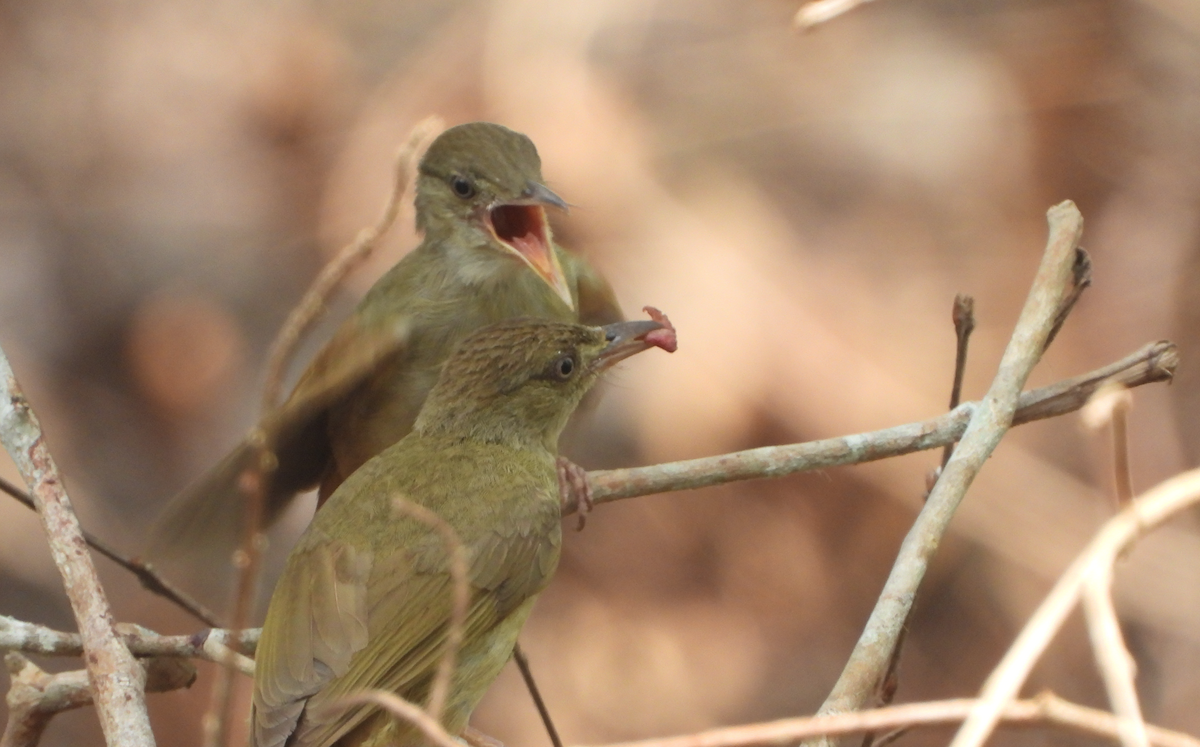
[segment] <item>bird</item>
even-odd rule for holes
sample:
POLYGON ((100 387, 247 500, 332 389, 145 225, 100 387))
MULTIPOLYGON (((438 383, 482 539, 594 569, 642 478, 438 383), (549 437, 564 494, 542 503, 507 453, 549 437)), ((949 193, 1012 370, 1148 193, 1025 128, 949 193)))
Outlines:
MULTIPOLYGON (((174 497, 152 527, 143 558, 149 561, 231 557, 244 532, 247 510, 245 475, 257 467, 261 454, 269 454, 274 462, 265 492, 264 526, 275 521, 298 493, 317 487, 319 505, 356 469, 407 434, 448 353, 469 333, 494 322, 526 316, 601 326, 625 319, 609 284, 592 266, 554 243, 545 208, 567 209, 567 203, 544 184, 539 154, 529 137, 494 123, 474 122, 449 128, 434 140, 419 163, 414 198, 416 224, 423 241, 380 278, 306 368, 283 405, 265 415, 244 440, 209 471, 174 497)), ((580 473, 564 469, 564 500, 580 473)))
POLYGON ((396 509, 398 498, 433 512, 451 527, 466 553, 469 598, 456 662, 443 712, 443 726, 454 736, 462 732, 476 704, 511 655, 518 632, 557 567, 562 536, 556 468, 556 442, 572 411, 603 371, 624 358, 652 347, 674 348, 674 331, 656 321, 622 322, 600 327, 524 318, 492 324, 469 335, 445 363, 409 434, 358 469, 334 492, 293 549, 272 595, 257 650, 251 714, 252 745, 256 747, 318 747, 360 745, 421 745, 425 739, 409 725, 372 705, 345 706, 347 696, 380 688, 423 706, 447 643, 451 604, 450 550, 435 529, 396 509))

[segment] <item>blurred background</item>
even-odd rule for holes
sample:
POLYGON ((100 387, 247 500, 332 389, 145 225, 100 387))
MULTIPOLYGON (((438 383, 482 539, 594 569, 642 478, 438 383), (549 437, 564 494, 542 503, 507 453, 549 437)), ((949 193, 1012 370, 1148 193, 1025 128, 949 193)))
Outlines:
MULTIPOLYGON (((804 35, 790 29, 795 0, 203 1, 0 1, 0 340, 40 416, 85 527, 134 555, 164 501, 230 448, 255 419, 266 346, 323 261, 375 219, 386 197, 393 154, 419 119, 437 113, 451 124, 485 118, 528 133, 539 147, 548 184, 576 207, 554 217, 557 237, 606 272, 629 315, 647 303, 666 309, 680 331, 679 353, 641 356, 618 370, 597 410, 565 448, 589 468, 651 463, 869 430, 933 416, 945 410, 955 353, 950 310, 955 293, 974 294, 978 321, 963 396, 977 399, 987 388, 1044 246, 1046 208, 1069 197, 1083 210, 1095 281, 1031 380, 1033 386, 1092 370, 1161 337, 1179 341, 1184 358, 1177 383, 1138 389, 1130 428, 1135 487, 1140 491, 1200 459, 1200 223, 1200 6, 1185 0, 880 0, 804 35)), ((833 684, 875 600, 939 455, 929 452, 865 466, 602 505, 581 534, 567 533, 561 569, 521 637, 566 742, 598 743, 813 712, 833 684)), ((970 492, 920 594, 901 668, 898 702, 973 694, 1051 583, 1113 509, 1108 440, 1071 417, 1024 426, 1007 437, 970 492)), ((1146 717, 1166 726, 1200 732, 1200 537, 1192 514, 1146 539, 1120 568, 1116 598, 1136 661, 1146 717)), ((74 624, 35 516, 5 498, 0 501, 0 613, 65 629, 74 624)), ((1106 706, 1080 617, 1074 617, 1026 688, 1106 706)), ((478 709, 473 724, 513 747, 549 743, 511 666, 478 709)), ((197 631, 198 625, 102 559, 98 564, 119 618, 173 634, 197 631)), ((160 744, 196 745, 213 671, 205 665, 192 690, 149 697, 160 744)), ((311 353, 380 273, 417 242, 408 207, 376 257, 352 277, 300 357, 311 353)), ((88 709, 57 718, 43 745, 101 744, 95 715, 88 709)), ((273 543, 269 581, 311 511, 311 501, 291 515, 273 543)), ((1060 732, 1006 731, 994 744, 1089 743, 1060 732)), ((907 744, 944 744, 946 730, 905 735, 907 744)), ((20 481, 5 457, 0 475, 20 481)))

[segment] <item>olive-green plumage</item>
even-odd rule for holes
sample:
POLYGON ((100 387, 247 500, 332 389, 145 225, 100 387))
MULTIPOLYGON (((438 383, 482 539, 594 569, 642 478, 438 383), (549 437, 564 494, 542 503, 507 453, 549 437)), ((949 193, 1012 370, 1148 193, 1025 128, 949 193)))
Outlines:
MULTIPOLYGON (((495 124, 473 123, 448 129, 433 142, 420 164, 415 197, 417 227, 425 234, 422 243, 380 279, 306 369, 288 400, 257 429, 279 461, 268 495, 267 521, 277 516, 296 493, 320 484, 323 499, 362 464, 407 434, 448 353, 470 332, 503 319, 527 317, 605 325, 623 318, 608 283, 584 261, 554 245, 543 207, 566 205, 543 185, 539 157, 530 138, 495 124)), ((242 532, 245 500, 237 485, 255 452, 247 439, 212 470, 174 499, 153 531, 146 555, 153 559, 185 555, 204 548, 228 558, 242 532)))
POLYGON ((424 506, 450 524, 467 552, 470 593, 462 644, 443 719, 449 733, 460 734, 479 699, 510 656, 518 632, 558 564, 561 535, 555 443, 570 414, 604 367, 651 345, 657 322, 626 322, 599 328, 522 318, 490 326, 469 336, 448 360, 411 433, 360 468, 335 491, 293 551, 272 597, 257 652, 252 721, 253 744, 259 747, 324 747, 330 745, 417 745, 423 742, 411 729, 373 707, 338 708, 337 700, 366 689, 384 689, 423 705, 445 646, 452 592, 448 549, 436 531, 396 510, 396 497, 424 506))

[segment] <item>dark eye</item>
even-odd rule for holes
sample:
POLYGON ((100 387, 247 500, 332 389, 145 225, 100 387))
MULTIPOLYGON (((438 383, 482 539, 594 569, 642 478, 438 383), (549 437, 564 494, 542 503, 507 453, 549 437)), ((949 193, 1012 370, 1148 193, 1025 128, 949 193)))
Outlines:
POLYGON ((553 365, 552 369, 556 378, 564 381, 570 378, 575 371, 576 365, 574 358, 569 354, 558 359, 553 365))
POLYGON ((465 199, 474 195, 475 189, 472 183, 464 177, 456 175, 450 179, 450 185, 457 196, 465 199))

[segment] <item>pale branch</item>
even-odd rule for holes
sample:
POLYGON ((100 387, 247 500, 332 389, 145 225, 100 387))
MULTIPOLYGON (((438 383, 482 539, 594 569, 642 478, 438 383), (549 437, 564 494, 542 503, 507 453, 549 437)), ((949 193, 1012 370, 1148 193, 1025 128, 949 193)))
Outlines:
POLYGON ((1059 579, 985 683, 979 699, 950 747, 978 747, 988 738, 1006 704, 1014 699, 1035 664, 1080 598, 1087 583, 1101 569, 1111 569, 1124 551, 1143 534, 1175 514, 1200 501, 1200 469, 1193 469, 1170 478, 1144 494, 1107 522, 1059 579))
POLYGON ((412 502, 398 495, 393 502, 395 510, 426 525, 439 534, 447 552, 449 572, 452 580, 451 591, 451 607, 447 631, 445 648, 438 665, 425 708, 434 721, 440 723, 463 638, 463 628, 468 608, 470 589, 468 575, 468 559, 466 549, 452 526, 438 515, 424 506, 412 502))
POLYGON ((367 259, 395 221, 398 214, 401 200, 412 177, 414 159, 421 151, 425 143, 445 127, 440 117, 430 116, 420 121, 411 131, 405 143, 399 150, 394 160, 392 189, 383 211, 375 225, 362 229, 353 241, 341 249, 335 257, 324 266, 298 305, 294 307, 272 344, 268 355, 267 372, 262 399, 262 408, 265 415, 278 405, 284 375, 301 339, 325 310, 328 299, 349 273, 367 259))
MULTIPOLYGON (((161 635, 138 625, 118 623, 115 630, 133 655, 139 657, 185 657, 217 661, 205 649, 209 641, 215 641, 223 645, 233 645, 254 652, 260 632, 257 628, 240 631, 235 635, 233 631, 218 629, 205 630, 193 635, 161 635)), ((44 656, 83 656, 83 645, 79 634, 60 631, 0 614, 0 649, 44 656)))
POLYGON ((837 683, 818 713, 829 714, 862 708, 883 677, 920 584, 956 510, 976 475, 1012 424, 1022 388, 1044 349, 1069 286, 1083 225, 1082 217, 1072 202, 1066 201, 1048 210, 1049 236, 1042 260, 989 392, 975 409, 958 445, 901 545, 898 555, 877 603, 837 683))
POLYGON ((31 495, 46 533, 52 556, 61 576, 81 635, 102 729, 108 744, 126 747, 150 747, 155 744, 144 700, 145 672, 119 638, 106 596, 98 578, 80 526, 64 487, 61 476, 45 442, 39 422, 23 393, 4 353, 0 349, 0 438, 31 490, 31 495))
POLYGON ((799 30, 805 31, 839 16, 871 0, 811 0, 800 7, 793 19, 793 26, 799 30))
MULTIPOLYGON (((0 742, 0 747, 36 747, 44 730, 53 716, 60 712, 92 704, 93 696, 87 671, 80 670, 49 675, 20 654, 9 652, 4 658, 12 681, 6 700, 9 711, 9 719, 0 742)), ((143 659, 140 668, 144 669, 145 688, 147 692, 164 692, 188 687, 194 682, 196 675, 195 667, 184 659, 143 659)))
POLYGON ((1145 724, 1135 686, 1136 668, 1132 657, 1125 644, 1111 594, 1113 567, 1105 566, 1090 577, 1085 585, 1082 601, 1094 656, 1103 678, 1112 708, 1119 721, 1120 741, 1124 747, 1147 747, 1148 743, 1145 724))
MULTIPOLYGON (((825 736, 839 736, 898 728, 939 726, 961 722, 978 702, 971 699, 954 699, 891 706, 877 709, 831 715, 784 719, 770 722, 715 729, 694 734, 603 745, 603 747, 786 747, 804 739, 825 736)), ((1111 713, 1074 704, 1049 693, 1043 693, 1032 699, 1013 701, 1001 710, 1000 716, 1005 726, 1050 726, 1113 740, 1119 737, 1119 720, 1111 713)), ((1154 747, 1200 747, 1200 740, 1183 733, 1148 725, 1146 733, 1154 747)))
MULTIPOLYGON (((286 370, 303 336, 323 313, 329 298, 350 272, 368 258, 397 217, 401 200, 407 189, 413 162, 423 144, 443 126, 439 117, 428 117, 417 124, 395 157, 393 184, 381 215, 374 225, 361 230, 354 240, 325 265, 301 300, 292 310, 270 347, 262 399, 262 415, 265 421, 277 410, 286 370)), ((253 466, 243 473, 241 482, 247 505, 242 544, 235 557, 239 572, 233 598, 232 628, 243 628, 249 619, 261 568, 263 550, 266 541, 262 529, 266 496, 279 459, 271 450, 264 428, 260 426, 252 432, 255 455, 253 466)), ((227 665, 219 674, 210 697, 210 706, 203 720, 205 747, 230 744, 231 680, 234 651, 229 649, 227 665)))
MULTIPOLYGON (((743 480, 781 477, 800 472, 873 461, 944 446, 960 439, 980 402, 968 402, 943 415, 924 421, 871 432, 796 444, 764 447, 721 455, 643 467, 588 472, 594 502, 598 504, 652 494, 701 488, 743 480)), ((1079 410, 1102 383, 1113 379, 1130 387, 1171 380, 1180 359, 1175 345, 1167 340, 1148 344, 1123 359, 1086 374, 1022 393, 1012 422, 1014 426, 1079 410)), ((573 504, 564 513, 574 512, 573 504)))
POLYGON ((374 705, 380 707, 417 728, 435 747, 461 747, 460 743, 447 733, 439 721, 417 705, 391 692, 380 690, 370 690, 350 695, 326 706, 327 712, 334 712, 357 706, 374 705))
MULTIPOLYGON (((151 566, 139 560, 124 557, 105 541, 84 530, 83 535, 87 544, 102 555, 134 575, 147 590, 172 602, 210 627, 221 627, 220 620, 203 605, 162 576, 151 566)), ((0 477, 0 492, 4 492, 31 510, 36 511, 32 498, 23 490, 0 477)))

